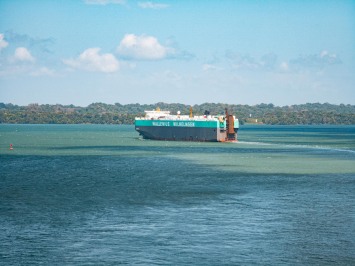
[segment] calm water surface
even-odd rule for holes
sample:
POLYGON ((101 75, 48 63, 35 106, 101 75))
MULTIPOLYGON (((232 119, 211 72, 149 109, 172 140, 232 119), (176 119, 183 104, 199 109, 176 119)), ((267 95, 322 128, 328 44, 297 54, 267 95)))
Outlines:
POLYGON ((141 140, 132 126, 76 125, 0 125, 0 265, 115 265, 119 264, 138 265, 355 265, 355 126, 245 126, 241 128, 238 143, 200 143, 141 140), (8 150, 11 142, 15 150, 8 150))

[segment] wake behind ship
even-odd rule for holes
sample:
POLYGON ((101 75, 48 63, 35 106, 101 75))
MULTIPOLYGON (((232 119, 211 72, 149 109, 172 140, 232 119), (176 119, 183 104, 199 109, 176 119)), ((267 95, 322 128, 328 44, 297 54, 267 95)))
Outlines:
POLYGON ((144 139, 164 140, 183 141, 195 141, 218 142, 228 142, 237 141, 237 132, 239 128, 239 121, 232 115, 228 114, 227 108, 224 115, 216 116, 212 116, 206 111, 204 116, 192 116, 192 109, 190 109, 190 115, 181 115, 179 110, 176 115, 171 115, 169 111, 161 111, 158 107, 157 110, 149 111, 145 111, 145 117, 135 117, 135 128, 144 139))

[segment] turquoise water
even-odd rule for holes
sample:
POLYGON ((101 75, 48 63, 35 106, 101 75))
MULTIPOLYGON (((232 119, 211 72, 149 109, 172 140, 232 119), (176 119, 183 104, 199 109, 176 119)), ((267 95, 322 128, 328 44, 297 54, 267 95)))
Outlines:
POLYGON ((63 265, 171 264, 176 265, 310 265, 350 265, 355 263, 355 126, 244 126, 239 130, 239 143, 203 143, 142 140, 131 126, 87 125, 0 125, 0 265, 24 265, 28 264, 63 265), (14 149, 9 151, 10 142, 14 149))

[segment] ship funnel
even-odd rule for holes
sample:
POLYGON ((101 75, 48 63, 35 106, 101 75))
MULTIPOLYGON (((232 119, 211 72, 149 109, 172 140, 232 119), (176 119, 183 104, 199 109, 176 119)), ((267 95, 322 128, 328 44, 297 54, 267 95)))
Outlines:
POLYGON ((229 141, 235 141, 236 139, 236 133, 234 129, 234 118, 232 114, 231 116, 228 112, 227 108, 225 109, 226 123, 226 127, 227 133, 226 140, 229 141))
POLYGON ((193 110, 191 105, 190 108, 190 112, 189 117, 192 118, 193 118, 193 110))

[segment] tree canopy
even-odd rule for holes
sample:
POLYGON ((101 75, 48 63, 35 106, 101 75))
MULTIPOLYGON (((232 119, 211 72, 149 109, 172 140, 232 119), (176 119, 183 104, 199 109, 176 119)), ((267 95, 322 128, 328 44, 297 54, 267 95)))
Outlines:
MULTIPOLYGON (((30 104, 26 106, 20 106, 9 103, 0 103, 0 123, 39 124, 82 124, 86 123, 93 124, 134 124, 134 117, 144 115, 144 110, 153 110, 158 107, 162 110, 169 110, 173 114, 179 111, 183 114, 188 115, 191 106, 179 103, 167 103, 159 102, 155 104, 128 104, 124 105, 117 103, 113 104, 97 103, 93 103, 85 107, 57 104, 53 105, 45 104, 30 104)), ((275 106, 271 104, 246 105, 217 103, 204 103, 192 106, 194 115, 203 115, 207 109, 213 115, 223 114, 226 108, 239 119, 241 123, 258 123, 284 125, 303 124, 343 124, 348 125, 355 124, 355 105, 337 105, 326 103, 310 103, 297 105, 283 106, 275 106)))

